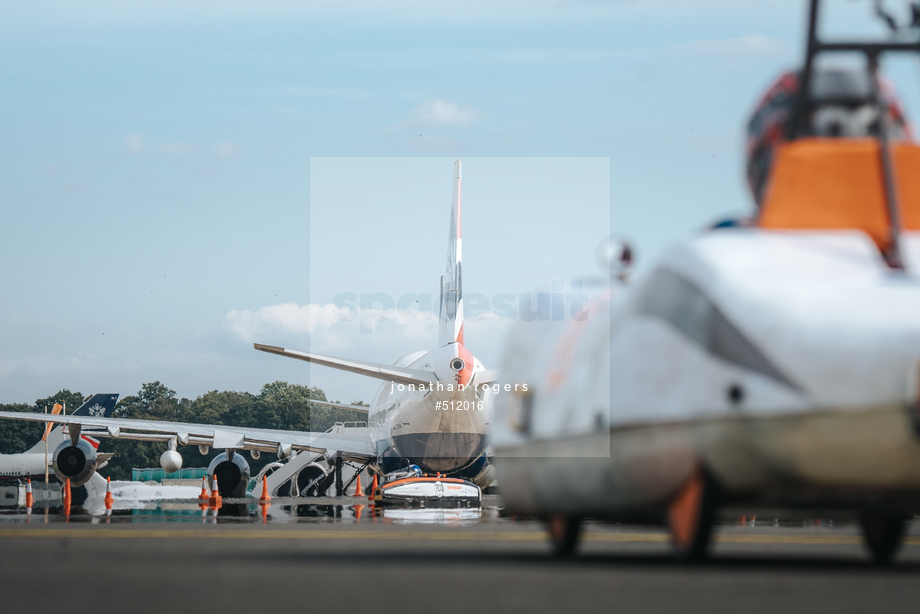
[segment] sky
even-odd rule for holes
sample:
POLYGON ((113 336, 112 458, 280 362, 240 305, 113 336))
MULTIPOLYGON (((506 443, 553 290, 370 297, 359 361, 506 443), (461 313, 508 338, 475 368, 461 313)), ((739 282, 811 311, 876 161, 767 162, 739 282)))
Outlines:
MULTIPOLYGON (((640 275, 671 244, 693 234, 715 219, 752 210, 743 175, 743 123, 767 84, 801 58, 805 4, 791 1, 566 1, 372 2, 326 2, 60 2, 6 4, 0 24, 0 212, 0 402, 31 402, 60 390, 135 394, 143 383, 158 380, 190 399, 213 389, 254 391, 277 379, 318 386, 332 399, 369 401, 376 383, 254 351, 253 341, 387 363, 408 351, 432 348, 437 334, 432 320, 368 311, 373 331, 327 317, 340 294, 436 295, 445 259, 452 163, 460 157, 464 171, 464 291, 486 297, 526 291, 548 280, 596 275, 595 246, 612 231, 635 245, 640 275)), ((832 1, 825 29, 848 34, 876 33, 869 2, 832 1)), ((468 346, 488 367, 496 364, 506 323, 483 318, 468 329, 468 346)), ((886 65, 911 115, 920 116, 917 65, 894 61, 886 65)))

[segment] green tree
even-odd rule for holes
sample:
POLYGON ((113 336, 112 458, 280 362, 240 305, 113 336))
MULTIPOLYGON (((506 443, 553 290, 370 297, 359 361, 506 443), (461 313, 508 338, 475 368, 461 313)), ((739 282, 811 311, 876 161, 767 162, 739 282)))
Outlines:
MULTIPOLYGON (((0 420, 0 453, 5 454, 21 453, 29 449, 39 441, 44 431, 44 423, 15 420, 0 420)), ((66 404, 66 413, 71 413, 84 403, 84 395, 64 389, 51 396, 36 400, 35 405, 21 404, 0 404, 0 410, 5 411, 38 412, 51 411, 55 403, 66 404)))
MULTIPOLYGON (((44 423, 19 420, 0 420, 0 453, 7 454, 21 453, 29 449, 39 441, 43 433, 44 423)), ((37 409, 33 406, 22 404, 4 404, 0 406, 1 411, 24 412, 31 412, 37 409)))
POLYGON ((34 405, 35 411, 42 412, 46 406, 49 413, 52 409, 54 404, 58 403, 62 404, 67 414, 71 414, 82 405, 85 400, 84 395, 78 392, 73 393, 65 388, 50 397, 36 400, 34 405))
POLYGON ((116 407, 115 416, 121 418, 139 418, 174 421, 180 419, 182 413, 180 409, 181 402, 176 398, 176 393, 158 381, 151 383, 142 384, 142 388, 136 396, 127 396, 120 399, 116 407))

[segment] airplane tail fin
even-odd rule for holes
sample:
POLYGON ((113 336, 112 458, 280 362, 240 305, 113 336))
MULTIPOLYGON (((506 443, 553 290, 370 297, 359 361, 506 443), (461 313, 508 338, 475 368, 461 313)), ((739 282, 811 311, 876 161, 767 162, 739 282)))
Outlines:
POLYGON ((463 343, 462 265, 461 198, 461 161, 457 160, 454 164, 448 256, 446 273, 441 278, 439 329, 438 347, 454 342, 463 343))
MULTIPOLYGON (((119 394, 95 394, 88 398, 78 409, 74 411, 72 415, 84 415, 96 417, 110 417, 114 413, 115 407, 119 394)), ((63 431, 63 426, 58 425, 52 429, 46 428, 45 435, 47 439, 49 452, 53 452, 56 447, 67 438, 63 431)), ((43 437, 31 448, 26 452, 30 453, 43 453, 45 446, 43 437)))

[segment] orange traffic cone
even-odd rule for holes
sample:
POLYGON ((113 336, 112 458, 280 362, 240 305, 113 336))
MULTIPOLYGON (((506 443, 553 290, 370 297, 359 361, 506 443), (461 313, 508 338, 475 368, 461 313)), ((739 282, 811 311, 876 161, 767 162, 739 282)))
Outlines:
POLYGON ((216 509, 222 504, 222 499, 220 493, 219 494, 218 479, 216 475, 213 478, 213 486, 210 497, 209 502, 211 508, 216 509))
POLYGON ((104 499, 105 508, 109 513, 113 506, 113 497, 111 487, 111 482, 110 477, 107 478, 106 493, 104 499))
POLYGON ((368 500, 373 500, 374 498, 374 494, 378 487, 378 478, 376 474, 374 474, 372 485, 372 487, 370 495, 368 496, 368 500))
POLYGON ((26 507, 31 514, 31 509, 33 506, 34 501, 33 494, 31 479, 28 479, 26 489, 26 507))
POLYGON ((267 484, 267 476, 263 476, 262 485, 262 491, 261 496, 259 500, 260 505, 269 505, 271 502, 271 497, 269 494, 267 484))
POLYGON ((356 480, 356 483, 354 495, 356 497, 362 496, 363 495, 360 477, 360 473, 359 473, 356 480))
POLYGON ((201 492, 198 498, 199 503, 207 503, 210 497, 207 485, 207 481, 205 476, 203 476, 202 481, 201 492))

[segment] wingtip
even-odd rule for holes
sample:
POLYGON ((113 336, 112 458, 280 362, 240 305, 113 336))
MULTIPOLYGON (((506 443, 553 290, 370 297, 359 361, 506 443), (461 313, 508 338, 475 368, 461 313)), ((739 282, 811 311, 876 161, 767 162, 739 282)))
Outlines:
POLYGON ((276 346, 267 345, 256 343, 253 344, 254 349, 261 351, 273 353, 284 353, 284 348, 276 346))

